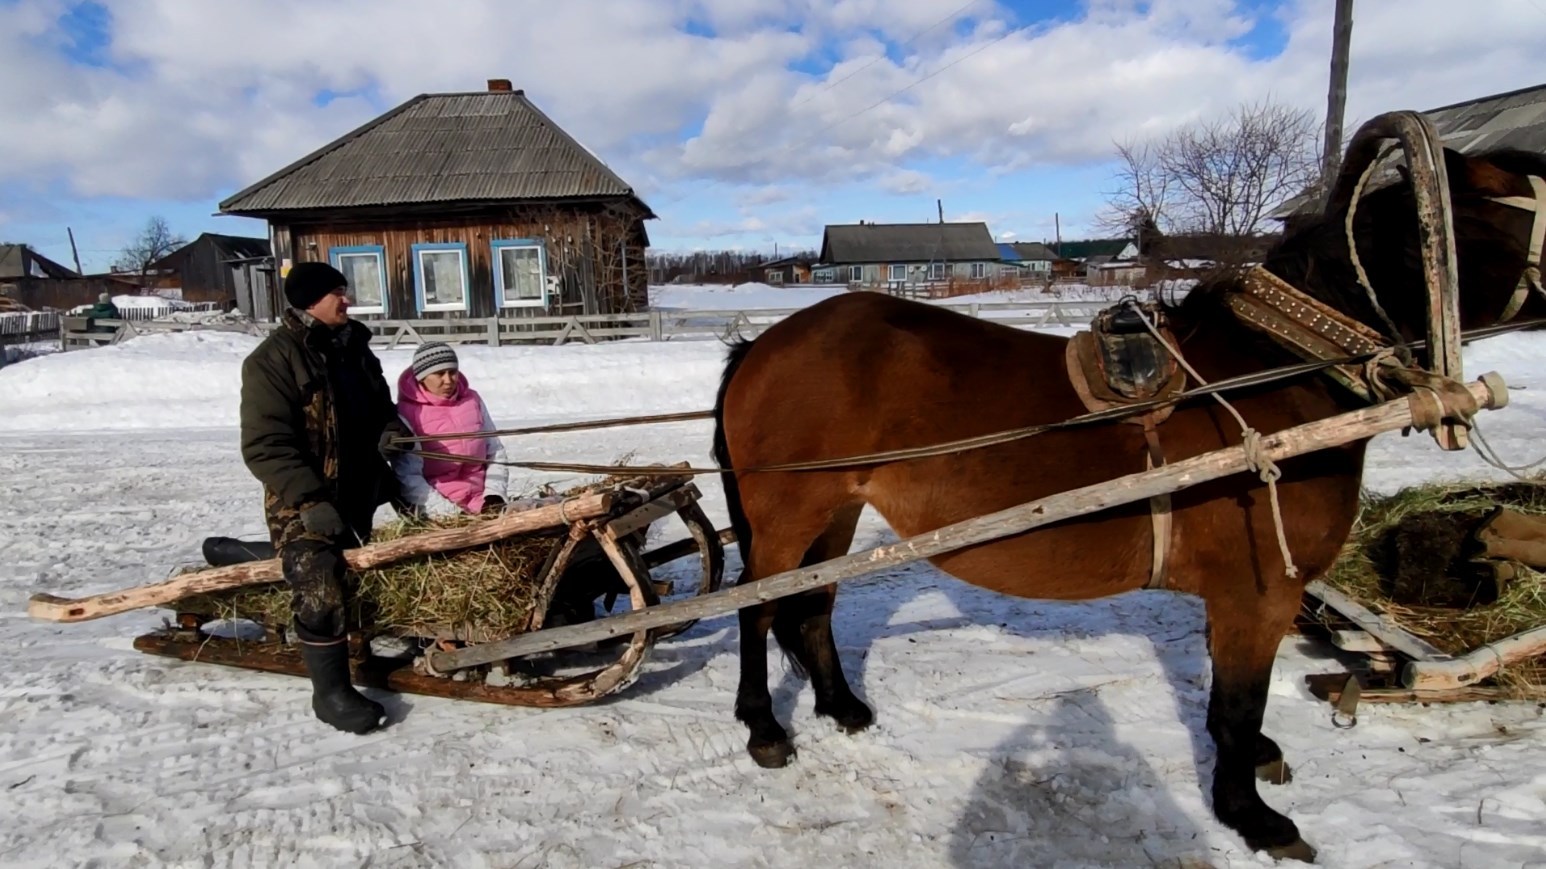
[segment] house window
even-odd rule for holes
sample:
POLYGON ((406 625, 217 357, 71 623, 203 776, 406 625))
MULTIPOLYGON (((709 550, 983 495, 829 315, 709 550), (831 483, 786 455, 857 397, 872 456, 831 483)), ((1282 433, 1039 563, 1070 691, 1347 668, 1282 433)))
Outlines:
POLYGON ((981 279, 985 277, 986 273, 986 267, 984 263, 981 262, 971 263, 971 269, 970 276, 974 279, 981 279))
POLYGON ((778 269, 770 269, 766 271, 766 279, 768 284, 783 284, 783 272, 778 269))
POLYGON ((494 280, 497 303, 500 308, 531 307, 546 307, 548 303, 544 245, 538 240, 532 239, 493 240, 491 247, 494 257, 494 280))
POLYGON ((331 247, 329 254, 331 264, 346 276, 353 304, 350 311, 363 314, 368 313, 385 314, 386 283, 385 278, 384 247, 378 245, 331 247))
POLYGON ((415 270, 416 299, 420 311, 466 311, 468 307, 468 287, 470 283, 466 245, 461 243, 425 244, 412 245, 415 270))
POLYGON ((829 284, 834 282, 835 276, 835 272, 830 269, 817 270, 813 274, 813 282, 821 284, 829 284))
POLYGON ((889 280, 893 282, 904 282, 906 279, 906 266, 901 264, 891 264, 889 267, 889 280))
POLYGON ((856 265, 851 267, 851 281, 856 282, 863 282, 863 266, 856 265))
POLYGON ((929 270, 929 279, 937 281, 945 279, 945 263, 940 262, 930 263, 929 270))

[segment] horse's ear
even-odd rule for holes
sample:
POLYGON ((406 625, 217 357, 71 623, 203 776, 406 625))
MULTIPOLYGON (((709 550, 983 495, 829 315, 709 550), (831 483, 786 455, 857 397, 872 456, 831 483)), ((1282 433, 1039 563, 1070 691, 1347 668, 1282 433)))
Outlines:
POLYGON ((1446 170, 1452 192, 1465 192, 1480 196, 1501 197, 1513 195, 1517 182, 1514 175, 1482 157, 1467 157, 1451 149, 1445 148, 1446 170))

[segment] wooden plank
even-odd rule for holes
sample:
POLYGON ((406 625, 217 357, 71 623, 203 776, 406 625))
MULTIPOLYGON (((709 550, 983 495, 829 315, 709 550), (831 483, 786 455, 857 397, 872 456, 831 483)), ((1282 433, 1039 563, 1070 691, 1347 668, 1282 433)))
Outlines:
POLYGON ((1375 613, 1352 598, 1317 579, 1306 586, 1305 591, 1354 623, 1360 628, 1389 647, 1415 659, 1436 661, 1449 660, 1451 656, 1405 630, 1392 618, 1375 613))
MULTIPOLYGON (((1471 687, 1442 690, 1418 690, 1380 686, 1362 688, 1358 701, 1366 703, 1425 703, 1488 702, 1546 702, 1546 688, 1505 688, 1471 687)), ((1350 675, 1346 673, 1308 674, 1305 678, 1306 687, 1312 695, 1335 705, 1341 700, 1342 690, 1350 675)))
MULTIPOLYGON (((581 645, 678 621, 713 616, 858 577, 875 571, 941 555, 964 547, 1008 537, 1052 523, 1149 498, 1249 470, 1244 448, 1236 446, 1044 498, 950 525, 896 542, 805 568, 791 570, 736 588, 581 625, 553 628, 470 649, 432 653, 434 668, 447 671, 517 656, 581 645)), ((1404 398, 1280 431, 1261 439, 1261 450, 1274 461, 1334 447, 1413 425, 1412 402, 1404 398)), ((1467 386, 1482 408, 1490 409, 1506 403, 1505 385, 1495 374, 1467 386)))
POLYGON ((656 521, 676 513, 684 506, 695 503, 702 495, 695 485, 690 483, 675 490, 667 493, 607 523, 602 529, 602 533, 612 541, 647 527, 656 521))
MULTIPOLYGON (((569 501, 511 513, 470 526, 421 533, 345 551, 344 558, 352 569, 369 569, 413 557, 487 544, 513 535, 562 527, 576 521, 607 515, 616 506, 621 495, 610 491, 581 496, 569 501)), ((32 595, 27 612, 32 618, 57 622, 78 622, 171 602, 181 598, 283 579, 281 563, 278 558, 192 572, 158 583, 73 599, 42 593, 32 595)))
POLYGON ((1392 648, 1364 630, 1331 630, 1330 635, 1330 640, 1335 647, 1344 651, 1368 654, 1383 654, 1392 650, 1392 648))

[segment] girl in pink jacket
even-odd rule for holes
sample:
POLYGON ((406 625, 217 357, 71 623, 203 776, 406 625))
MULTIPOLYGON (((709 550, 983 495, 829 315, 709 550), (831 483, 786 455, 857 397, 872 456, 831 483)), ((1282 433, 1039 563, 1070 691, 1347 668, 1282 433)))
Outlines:
MULTIPOLYGON (((504 461, 505 454, 499 437, 425 440, 415 450, 398 453, 392 463, 406 502, 428 517, 499 512, 505 505, 508 470, 504 465, 452 461, 421 456, 421 451, 469 457, 494 462, 504 461)), ((461 373, 455 351, 443 342, 422 344, 398 379, 398 415, 418 437, 494 430, 494 424, 484 402, 461 373)))

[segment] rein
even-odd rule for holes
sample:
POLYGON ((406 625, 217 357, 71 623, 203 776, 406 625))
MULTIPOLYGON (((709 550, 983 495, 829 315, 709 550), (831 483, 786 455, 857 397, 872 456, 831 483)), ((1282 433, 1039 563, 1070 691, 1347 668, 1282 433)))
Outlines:
MULTIPOLYGON (((1120 420, 1184 402, 1189 399, 1225 393, 1281 381, 1338 366, 1361 365, 1388 351, 1386 347, 1374 351, 1328 359, 1307 361, 1200 385, 1172 396, 1080 415, 1063 421, 1007 430, 931 445, 847 457, 741 468, 646 465, 614 465, 510 460, 496 461, 420 450, 421 457, 450 462, 505 466, 537 471, 607 475, 622 472, 643 476, 707 475, 720 473, 789 472, 865 467, 903 460, 937 457, 1024 440, 1047 432, 1120 420)), ((609 419, 525 428, 464 433, 433 437, 395 438, 390 444, 412 444, 426 441, 597 429, 714 418, 712 410, 609 419)), ((1540 318, 1467 330, 1461 337, 1473 340, 1545 326, 1546 320, 1540 318)), ((1426 341, 1414 341, 1408 346, 1425 347, 1426 341)))

